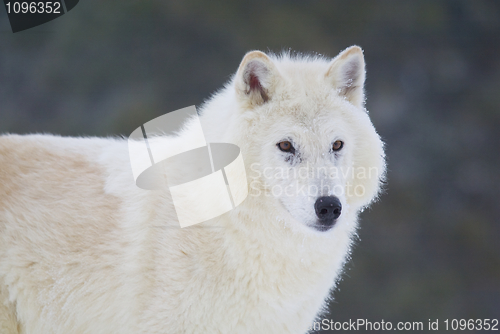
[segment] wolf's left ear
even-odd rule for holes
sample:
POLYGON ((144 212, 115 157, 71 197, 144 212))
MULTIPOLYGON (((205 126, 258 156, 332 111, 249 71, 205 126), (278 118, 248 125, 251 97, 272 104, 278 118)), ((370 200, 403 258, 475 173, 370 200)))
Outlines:
POLYGON ((351 46, 342 52, 336 57, 332 61, 326 74, 326 77, 339 92, 339 94, 344 96, 353 104, 360 107, 364 104, 365 65, 363 53, 362 49, 357 46, 351 46))
POLYGON ((245 55, 240 65, 235 78, 235 83, 238 96, 243 100, 250 103, 250 105, 259 105, 264 103, 271 99, 275 89, 281 77, 276 67, 273 62, 265 53, 258 51, 251 51, 245 55))

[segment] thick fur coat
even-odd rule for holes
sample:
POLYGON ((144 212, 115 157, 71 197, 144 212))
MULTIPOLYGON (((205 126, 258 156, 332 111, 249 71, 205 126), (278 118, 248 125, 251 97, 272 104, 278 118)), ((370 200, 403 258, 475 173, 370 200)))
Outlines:
MULTIPOLYGON (((332 60, 319 57, 270 56, 258 51, 248 52, 231 81, 199 109, 201 122, 208 142, 228 142, 240 146, 247 172, 249 195, 241 205, 226 214, 201 224, 180 229, 168 189, 148 191, 137 188, 132 177, 126 139, 113 138, 66 138, 50 135, 0 136, 0 334, 19 334, 202 333, 305 333, 324 305, 349 254, 352 238, 356 231, 358 213, 376 198, 385 168, 383 146, 364 108, 365 65, 361 48, 351 47, 332 60), (336 195, 342 204, 342 214, 328 230, 318 230, 314 202, 320 196, 333 194, 332 190, 324 190, 319 181, 343 191, 336 195), (281 151, 276 145, 285 140, 294 145, 295 154, 281 151), (313 168, 334 168, 344 171, 334 177, 331 172, 314 173, 313 168), (342 140, 343 149, 333 153, 331 146, 335 140, 342 140), (277 171, 295 171, 305 169, 304 178, 300 174, 278 175, 277 171), (304 192, 312 185, 316 185, 316 192, 304 192)), ((164 138, 165 148, 186 143, 191 138, 189 122, 176 138, 164 138)))

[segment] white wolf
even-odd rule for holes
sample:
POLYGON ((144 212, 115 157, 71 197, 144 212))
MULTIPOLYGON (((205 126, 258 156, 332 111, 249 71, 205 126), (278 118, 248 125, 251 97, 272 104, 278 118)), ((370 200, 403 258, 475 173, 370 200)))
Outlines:
MULTIPOLYGON (((174 207, 166 190, 144 191, 135 186, 132 176, 126 139, 68 138, 46 135, 0 136, 0 333, 60 334, 76 333, 101 334, 120 333, 305 333, 323 307, 348 255, 357 224, 357 213, 376 199, 385 168, 383 145, 364 108, 365 65, 361 48, 352 46, 332 60, 317 56, 267 55, 258 51, 248 52, 231 81, 199 110, 207 141, 232 143, 240 146, 247 172, 250 195, 237 208, 208 222, 182 229, 177 222, 174 207)), ((189 122, 176 138, 165 139, 165 147, 187 143, 192 136, 189 122)))

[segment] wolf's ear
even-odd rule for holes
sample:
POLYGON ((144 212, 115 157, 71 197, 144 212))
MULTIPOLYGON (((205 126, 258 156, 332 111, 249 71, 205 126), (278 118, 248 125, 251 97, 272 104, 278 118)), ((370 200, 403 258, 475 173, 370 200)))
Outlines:
POLYGON ((257 105, 265 103, 271 98, 277 84, 281 77, 276 67, 270 58, 265 53, 258 51, 251 51, 245 55, 240 65, 236 75, 235 82, 237 93, 240 98, 247 101, 252 105, 257 105))
POLYGON ((351 46, 342 52, 336 57, 332 61, 326 74, 326 78, 330 81, 339 92, 339 94, 344 96, 353 104, 361 107, 364 103, 365 62, 362 49, 357 46, 351 46))

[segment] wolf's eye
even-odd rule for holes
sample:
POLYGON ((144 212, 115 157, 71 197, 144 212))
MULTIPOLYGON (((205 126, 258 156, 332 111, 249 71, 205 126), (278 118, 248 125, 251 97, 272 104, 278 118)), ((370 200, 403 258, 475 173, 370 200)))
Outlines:
POLYGON ((342 149, 344 144, 343 141, 339 140, 338 140, 334 142, 332 146, 332 150, 334 151, 338 151, 342 149))
POLYGON ((284 141, 277 144, 277 145, 280 150, 284 152, 291 153, 295 153, 295 150, 293 146, 290 141, 284 141))

